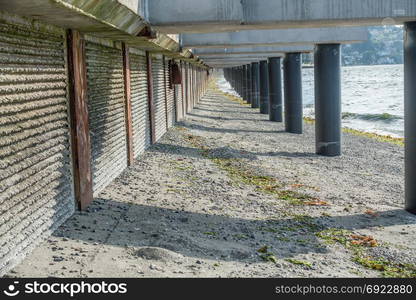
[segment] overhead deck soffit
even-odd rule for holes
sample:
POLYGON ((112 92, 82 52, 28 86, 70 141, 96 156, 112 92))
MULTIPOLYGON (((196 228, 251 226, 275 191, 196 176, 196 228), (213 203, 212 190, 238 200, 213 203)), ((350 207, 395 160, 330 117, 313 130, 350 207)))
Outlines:
POLYGON ((237 59, 226 58, 228 59, 211 60, 206 62, 211 66, 219 66, 223 67, 229 65, 244 65, 249 64, 253 62, 265 61, 269 58, 267 57, 252 57, 254 58, 237 59))
POLYGON ((271 55, 275 53, 287 53, 294 52, 308 53, 314 51, 314 45, 298 45, 300 46, 294 45, 296 46, 273 46, 265 47, 260 46, 256 47, 256 46, 240 48, 221 48, 217 49, 207 48, 208 49, 200 48, 194 49, 192 50, 194 54, 200 57, 212 57, 228 55, 232 55, 253 54, 253 53, 258 54, 266 54, 271 55))
POLYGON ((215 33, 195 34, 181 34, 181 40, 182 46, 186 48, 243 48, 255 46, 262 46, 266 47, 273 46, 282 46, 327 43, 351 43, 360 42, 368 40, 368 30, 363 27, 344 27, 340 28, 319 28, 297 29, 260 30, 251 30, 236 32, 215 33))
MULTIPOLYGON (((143 50, 161 53, 174 58, 180 58, 195 63, 202 63, 197 61, 189 50, 182 50, 179 44, 175 39, 164 34, 153 32, 149 32, 149 24, 138 14, 118 1, 110 0, 22 0, 16 1, 4 0, 0 0, 0 11, 28 17, 62 27, 74 29, 99 37, 124 42, 129 45, 138 47, 143 50)), ((129 0, 123 0, 120 2, 129 2, 129 0)))
POLYGON ((216 57, 201 57, 204 61, 208 63, 212 61, 218 61, 225 60, 223 61, 230 60, 246 60, 255 59, 253 60, 260 59, 266 59, 270 57, 282 57, 286 54, 282 53, 274 53, 269 55, 267 54, 256 54, 252 53, 254 54, 233 55, 222 56, 216 57))
POLYGON ((403 22, 416 20, 416 1, 412 0, 220 0, 147 0, 149 20, 153 27, 165 33, 200 33, 243 30, 323 27, 344 26, 373 26, 385 24, 402 24, 403 22))

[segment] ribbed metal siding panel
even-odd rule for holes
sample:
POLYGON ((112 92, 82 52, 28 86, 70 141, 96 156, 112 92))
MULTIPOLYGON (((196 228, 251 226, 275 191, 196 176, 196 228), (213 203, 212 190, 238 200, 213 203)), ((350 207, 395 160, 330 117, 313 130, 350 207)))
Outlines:
POLYGON ((191 112, 192 108, 192 92, 191 88, 192 84, 191 77, 191 68, 190 64, 187 64, 187 82, 188 100, 188 112, 191 112))
POLYGON ((199 67, 197 70, 196 76, 197 74, 197 83, 198 99, 198 103, 201 97, 201 74, 199 70, 199 67))
POLYGON ((174 91, 175 95, 177 119, 178 121, 182 119, 183 115, 181 114, 183 113, 182 110, 183 110, 182 105, 181 88, 181 85, 175 85, 174 87, 174 91))
POLYGON ((60 30, 16 18, 6 20, 0 18, 0 185, 0 275, 12 267, 74 212, 74 201, 71 170, 69 128, 66 92, 65 39, 64 32, 60 30))
POLYGON ((184 110, 182 93, 183 79, 183 71, 180 62, 177 62, 180 68, 182 79, 182 84, 175 85, 175 91, 176 97, 175 95, 176 103, 177 115, 179 118, 179 120, 182 120, 184 116, 184 110))
POLYGON ((166 117, 165 96, 164 81, 164 77, 163 60, 156 58, 152 58, 152 65, 153 87, 153 96, 155 115, 155 120, 156 142, 165 134, 167 129, 166 117))
POLYGON ((195 75, 194 68, 191 64, 190 66, 190 70, 191 82, 191 109, 193 109, 195 104, 195 75))
POLYGON ((126 139, 124 85, 122 53, 120 49, 105 46, 89 41, 86 44, 86 53, 88 85, 88 102, 91 142, 92 156, 93 190, 95 196, 120 174, 127 166, 127 148, 126 139))
POLYGON ((167 110, 168 126, 169 128, 174 126, 175 124, 175 116, 176 112, 175 105, 175 99, 174 88, 172 84, 172 88, 173 89, 169 88, 170 76, 169 64, 166 60, 165 67, 166 86, 167 104, 167 110))
POLYGON ((195 68, 194 74, 195 78, 195 105, 198 102, 199 98, 199 91, 198 87, 199 85, 198 72, 198 68, 195 68))
POLYGON ((187 110, 188 102, 188 97, 187 82, 187 78, 186 63, 182 63, 182 80, 183 98, 183 103, 184 101, 183 108, 184 106, 183 112, 185 118, 187 110))
POLYGON ((131 84, 132 117, 133 129, 133 142, 134 156, 136 157, 144 152, 151 144, 151 137, 149 113, 147 83, 146 60, 145 56, 138 55, 130 53, 131 84))

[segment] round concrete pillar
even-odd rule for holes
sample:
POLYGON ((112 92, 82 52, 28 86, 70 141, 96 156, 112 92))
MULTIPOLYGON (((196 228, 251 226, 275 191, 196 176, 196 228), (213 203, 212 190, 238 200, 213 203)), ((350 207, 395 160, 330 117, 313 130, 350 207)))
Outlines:
POLYGON ((260 113, 263 114, 268 114, 269 112, 269 90, 268 67, 268 63, 266 60, 260 62, 260 113))
POLYGON ((240 91, 239 93, 241 98, 244 98, 244 70, 243 66, 240 66, 240 91))
POLYGON ((231 68, 229 72, 230 72, 230 76, 231 80, 230 83, 232 88, 235 89, 234 76, 234 68, 231 68))
POLYGON ((238 68, 238 93, 241 98, 242 96, 242 70, 240 65, 238 68))
POLYGON ((268 58, 269 82, 269 121, 282 122, 283 117, 282 116, 282 85, 281 62, 281 58, 279 57, 268 58))
POLYGON ((252 82, 251 76, 252 78, 251 71, 251 64, 249 64, 245 67, 247 68, 247 99, 246 99, 249 104, 251 104, 252 99, 252 86, 251 82, 252 82))
POLYGON ((252 70, 252 96, 251 107, 254 108, 259 108, 259 93, 260 81, 259 64, 258 62, 254 62, 251 64, 252 70))
POLYGON ((243 65, 242 68, 242 96, 243 100, 247 101, 247 70, 246 65, 243 65))
POLYGON ((284 95, 285 117, 285 128, 286 132, 297 134, 303 134, 303 107, 302 84, 302 64, 301 53, 289 53, 285 55, 284 64, 284 95))
POLYGON ((314 61, 315 69, 315 115, 316 153, 325 156, 337 156, 341 155, 341 65, 340 44, 318 44, 315 49, 314 61))
POLYGON ((405 23, 404 57, 404 88, 405 92, 404 99, 405 135, 405 209, 411 213, 416 214, 416 22, 405 23))

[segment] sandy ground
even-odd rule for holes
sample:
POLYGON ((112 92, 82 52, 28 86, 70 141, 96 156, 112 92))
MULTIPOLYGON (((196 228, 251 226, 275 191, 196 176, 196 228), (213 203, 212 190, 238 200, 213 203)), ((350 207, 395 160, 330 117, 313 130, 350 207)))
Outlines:
POLYGON ((415 276, 416 246, 416 216, 403 211, 403 147, 380 142, 364 137, 344 134, 342 157, 331 158, 315 156, 313 126, 306 123, 304 135, 285 134, 283 124, 269 122, 267 117, 248 107, 237 103, 213 88, 185 121, 165 135, 161 142, 153 146, 131 167, 101 193, 87 212, 77 213, 8 275, 12 277, 45 276, 65 277, 346 277, 415 276))

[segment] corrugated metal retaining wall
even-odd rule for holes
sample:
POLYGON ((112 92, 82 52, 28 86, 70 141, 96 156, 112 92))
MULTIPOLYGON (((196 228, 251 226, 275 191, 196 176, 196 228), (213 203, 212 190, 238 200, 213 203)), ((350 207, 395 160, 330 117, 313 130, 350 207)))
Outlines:
MULTIPOLYGON (((0 228, 0 276, 12 267, 74 212, 75 206, 70 139, 70 120, 68 102, 69 97, 68 74, 72 74, 67 65, 65 30, 24 18, 4 14, 0 12, 0 228)), ((127 167, 127 154, 125 89, 122 48, 119 44, 86 35, 87 94, 89 131, 91 142, 91 159, 94 196, 101 191, 127 167)), ((144 52, 131 48, 130 55, 133 148, 135 158, 151 144, 150 117, 148 99, 146 63, 144 52)), ((166 131, 168 114, 169 126, 173 126, 175 119, 175 94, 173 89, 165 89, 164 81, 170 79, 168 69, 164 76, 162 57, 154 55, 152 68, 157 141, 166 131)), ((183 72, 184 80, 182 87, 189 90, 186 94, 190 98, 190 73, 183 72)), ((178 102, 181 106, 182 92, 177 84, 178 102)), ((72 132, 78 129, 75 125, 72 132)))
POLYGON ((170 71, 171 73, 170 66, 171 62, 170 60, 166 60, 165 67, 165 80, 166 84, 167 108, 167 120, 168 128, 169 128, 173 127, 176 121, 176 115, 174 86, 171 84, 170 71))
POLYGON ((111 45, 102 45, 90 38, 86 44, 86 55, 88 86, 88 102, 92 160, 93 186, 94 195, 96 195, 120 174, 127 166, 127 150, 125 120, 125 107, 122 50, 111 45))
POLYGON ((192 103, 192 83, 191 68, 189 63, 187 63, 186 66, 187 87, 188 103, 188 112, 190 112, 191 111, 193 106, 192 103))
POLYGON ((153 87, 153 98, 155 110, 155 114, 156 140, 157 141, 165 134, 167 130, 166 109, 165 89, 164 84, 165 79, 164 76, 164 72, 163 61, 161 57, 153 56, 152 59, 152 65, 153 87))
POLYGON ((145 53, 139 51, 131 48, 130 51, 131 86, 132 112, 133 134, 133 146, 135 158, 144 152, 151 144, 151 135, 149 113, 148 98, 147 83, 146 60, 145 53))
POLYGON ((180 62, 175 62, 178 64, 181 74, 182 79, 182 83, 180 84, 175 85, 175 94, 177 114, 177 120, 179 121, 183 119, 184 115, 184 110, 183 91, 182 89, 183 85, 183 71, 180 62))
POLYGON ((184 96, 183 100, 184 104, 183 103, 184 111, 184 115, 185 117, 188 111, 188 83, 186 63, 183 62, 181 65, 182 65, 182 82, 183 96, 184 96))
POLYGON ((14 265, 26 255, 44 236, 48 235, 74 212, 74 202, 71 169, 68 114, 67 113, 65 51, 65 36, 63 30, 13 17, 1 16, 0 21, 0 166, 0 274, 14 265))

